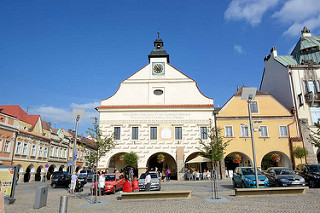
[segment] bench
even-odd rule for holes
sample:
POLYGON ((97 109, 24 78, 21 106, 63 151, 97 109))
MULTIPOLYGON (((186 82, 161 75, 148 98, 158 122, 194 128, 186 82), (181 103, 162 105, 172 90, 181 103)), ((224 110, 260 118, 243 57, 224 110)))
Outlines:
POLYGON ((131 192, 125 193, 127 192, 122 192, 120 193, 121 197, 121 200, 153 200, 172 199, 190 199, 191 197, 191 191, 150 191, 148 192, 131 192))
POLYGON ((305 194, 308 187, 267 187, 263 188, 236 188, 235 191, 235 195, 238 196, 246 196, 265 195, 288 195, 305 194))

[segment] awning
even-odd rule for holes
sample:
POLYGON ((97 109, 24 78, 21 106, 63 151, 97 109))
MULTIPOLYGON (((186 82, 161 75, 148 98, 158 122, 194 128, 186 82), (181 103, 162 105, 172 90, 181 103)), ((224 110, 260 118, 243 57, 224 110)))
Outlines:
POLYGON ((211 160, 205 157, 201 156, 198 156, 194 158, 195 159, 189 160, 187 163, 186 161, 187 164, 194 163, 200 163, 207 162, 211 162, 211 160))

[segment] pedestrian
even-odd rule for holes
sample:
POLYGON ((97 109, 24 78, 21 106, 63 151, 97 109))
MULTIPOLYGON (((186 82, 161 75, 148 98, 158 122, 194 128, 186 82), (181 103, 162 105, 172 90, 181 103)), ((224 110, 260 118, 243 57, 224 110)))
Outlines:
POLYGON ((128 178, 126 176, 126 180, 123 185, 123 190, 121 191, 126 192, 132 192, 132 187, 130 182, 128 178))
POLYGON ((99 182, 98 186, 99 188, 98 193, 100 193, 100 195, 103 195, 105 191, 105 187, 106 183, 104 174, 102 172, 99 177, 99 182))
POLYGON ((108 168, 106 168, 105 173, 106 174, 108 174, 109 173, 108 168))
POLYGON ((118 172, 117 171, 117 168, 115 166, 113 174, 114 173, 118 172))
POLYGON ((132 191, 135 192, 139 192, 139 183, 137 179, 137 176, 134 176, 132 183, 132 191))
POLYGON ((151 174, 150 176, 149 171, 148 171, 144 174, 146 174, 144 185, 145 185, 145 191, 150 191, 151 183, 151 174))
POLYGON ((75 188, 78 177, 77 178, 76 173, 75 171, 71 177, 71 181, 70 188, 69 192, 73 194, 75 192, 75 188))
POLYGON ((167 180, 168 181, 170 181, 171 176, 171 172, 169 168, 166 170, 167 180))

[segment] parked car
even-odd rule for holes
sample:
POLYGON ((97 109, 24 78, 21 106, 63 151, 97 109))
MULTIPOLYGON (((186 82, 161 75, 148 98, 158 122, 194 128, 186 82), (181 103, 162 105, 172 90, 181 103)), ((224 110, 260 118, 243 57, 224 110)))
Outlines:
MULTIPOLYGON (((125 179, 121 173, 112 173, 104 175, 106 183, 105 186, 104 191, 102 191, 102 194, 108 193, 112 193, 114 194, 117 192, 115 191, 121 190, 123 189, 123 185, 125 181, 125 179)), ((94 183, 90 190, 95 194, 97 183, 98 181, 94 183)))
POLYGON ((84 169, 86 170, 81 170, 77 176, 78 176, 78 180, 82 182, 84 182, 84 185, 87 181, 88 174, 92 173, 91 172, 91 170, 88 170, 84 169))
MULTIPOLYGON (((255 172, 253 167, 236 167, 234 174, 232 179, 234 187, 252 188, 256 188, 255 172)), ((260 171, 258 170, 259 187, 269 187, 269 181, 267 177, 260 171)))
MULTIPOLYGON (((154 171, 149 171, 149 173, 151 176, 151 185, 150 190, 159 191, 161 190, 161 179, 158 175, 158 173, 154 171)), ((145 190, 145 186, 144 184, 146 175, 147 174, 143 173, 138 180, 139 182, 139 189, 140 191, 145 190)))
MULTIPOLYGON (((94 172, 90 172, 87 176, 87 181, 89 182, 93 182, 94 181, 94 177, 95 173, 94 172)), ((96 181, 98 177, 98 174, 96 174, 96 181)))
POLYGON ((275 186, 305 186, 306 184, 305 179, 302 177, 298 175, 292 170, 288 168, 280 167, 269 167, 265 173, 266 176, 268 177, 270 185, 275 186))
POLYGON ((306 181, 309 185, 310 188, 313 188, 317 186, 320 186, 320 165, 311 165, 301 164, 297 166, 295 171, 306 180, 306 181))
POLYGON ((69 185, 71 181, 71 174, 70 176, 69 172, 59 171, 55 172, 54 171, 52 175, 51 176, 51 185, 53 188, 62 187, 69 187, 69 185))

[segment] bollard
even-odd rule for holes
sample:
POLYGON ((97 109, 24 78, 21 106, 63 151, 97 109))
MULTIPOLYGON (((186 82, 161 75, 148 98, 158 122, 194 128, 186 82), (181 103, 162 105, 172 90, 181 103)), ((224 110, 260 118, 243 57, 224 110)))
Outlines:
POLYGON ((68 197, 66 196, 61 196, 60 199, 60 206, 59 213, 67 213, 68 201, 68 197))

